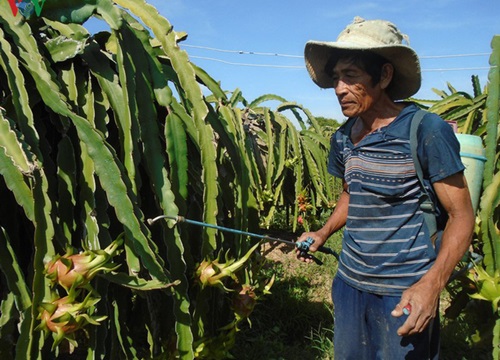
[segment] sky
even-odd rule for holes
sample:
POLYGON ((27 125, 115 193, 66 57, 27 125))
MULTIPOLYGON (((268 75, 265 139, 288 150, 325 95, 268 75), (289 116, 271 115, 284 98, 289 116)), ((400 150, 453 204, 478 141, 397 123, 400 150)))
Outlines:
MULTIPOLYGON (((224 0, 145 0, 158 10, 174 26, 174 30, 186 32, 189 38, 179 44, 188 54, 192 62, 199 66, 220 83, 223 89, 230 92, 240 88, 245 99, 251 101, 264 94, 275 94, 306 107, 315 115, 343 121, 343 116, 332 89, 321 89, 312 82, 304 65, 303 52, 307 40, 335 41, 339 33, 357 16, 367 19, 383 19, 393 22, 401 31, 409 36, 411 46, 420 57, 423 79, 421 89, 414 97, 421 99, 440 99, 431 89, 446 90, 448 81, 455 88, 472 94, 471 75, 478 75, 482 86, 486 86, 492 37, 500 34, 500 0, 437 0, 429 1, 415 0, 397 1, 391 0, 355 1, 321 0, 317 1, 291 0, 258 0, 246 1, 224 0)), ((278 104, 266 103, 271 109, 278 104)))

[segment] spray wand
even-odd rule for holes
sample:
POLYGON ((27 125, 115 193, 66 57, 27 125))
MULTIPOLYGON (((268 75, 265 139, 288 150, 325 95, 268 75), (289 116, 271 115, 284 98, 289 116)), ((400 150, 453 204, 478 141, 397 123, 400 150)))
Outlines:
MULTIPOLYGON (((182 216, 177 216, 161 215, 147 221, 149 225, 151 225, 158 220, 163 219, 167 219, 174 220, 176 224, 179 223, 185 223, 203 227, 212 228, 218 230, 261 239, 265 241, 275 241, 287 244, 292 245, 301 251, 301 256, 310 258, 316 262, 319 266, 323 264, 320 260, 312 255, 307 253, 310 247, 315 241, 309 236, 306 241, 296 242, 268 236, 230 228, 188 219, 187 219, 182 216)), ((317 251, 335 256, 338 260, 338 254, 333 250, 327 247, 322 246, 317 249, 317 251)))

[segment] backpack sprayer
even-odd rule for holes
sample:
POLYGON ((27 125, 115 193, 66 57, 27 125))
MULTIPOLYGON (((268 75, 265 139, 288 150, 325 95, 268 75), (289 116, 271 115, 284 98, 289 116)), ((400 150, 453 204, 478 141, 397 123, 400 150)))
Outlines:
MULTIPOLYGON (((151 225, 158 220, 163 219, 169 219, 175 221, 175 223, 185 223, 203 227, 211 228, 226 232, 257 238, 266 241, 275 241, 291 245, 297 248, 301 252, 301 256, 310 258, 319 265, 323 264, 319 259, 308 253, 310 246, 315 242, 310 236, 305 241, 295 242, 278 238, 268 236, 225 227, 202 222, 193 220, 187 219, 182 216, 177 216, 161 215, 147 221, 149 225, 151 225)), ((317 251, 335 256, 338 261, 338 254, 333 250, 327 247, 322 246, 317 249, 317 251)))

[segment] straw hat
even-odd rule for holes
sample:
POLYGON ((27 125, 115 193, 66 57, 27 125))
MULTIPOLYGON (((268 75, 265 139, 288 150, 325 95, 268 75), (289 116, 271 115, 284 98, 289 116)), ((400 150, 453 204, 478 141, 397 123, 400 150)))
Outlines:
POLYGON ((392 64, 395 70, 389 91, 389 96, 394 100, 399 100, 407 98, 413 95, 419 90, 421 83, 421 71, 418 57, 414 50, 409 47, 408 37, 399 31, 394 24, 383 20, 365 20, 357 16, 353 22, 342 31, 335 42, 308 41, 305 45, 305 58, 306 66, 313 81, 322 88, 333 88, 332 77, 325 72, 325 66, 329 59, 338 55, 339 50, 367 50, 382 56, 392 64))

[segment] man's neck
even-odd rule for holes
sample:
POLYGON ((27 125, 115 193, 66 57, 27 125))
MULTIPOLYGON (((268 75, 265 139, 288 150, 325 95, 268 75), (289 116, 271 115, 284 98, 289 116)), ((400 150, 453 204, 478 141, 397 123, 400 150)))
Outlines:
POLYGON ((393 121, 394 121, 399 114, 407 105, 407 103, 396 103, 392 101, 383 106, 374 107, 365 113, 358 116, 355 123, 352 128, 351 133, 351 138, 355 144, 360 141, 367 135, 381 128, 389 125, 393 121))
POLYGON ((392 122, 407 105, 407 103, 403 103, 399 102, 396 103, 392 101, 384 102, 383 104, 379 103, 371 109, 365 113, 358 116, 359 121, 361 122, 362 126, 365 131, 372 132, 382 127, 387 125, 392 122))

